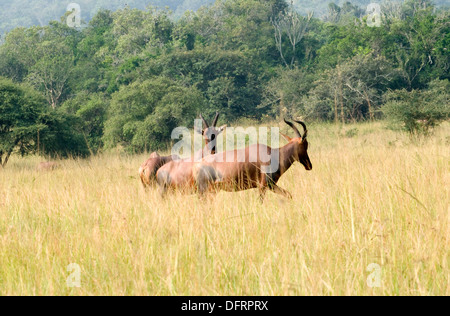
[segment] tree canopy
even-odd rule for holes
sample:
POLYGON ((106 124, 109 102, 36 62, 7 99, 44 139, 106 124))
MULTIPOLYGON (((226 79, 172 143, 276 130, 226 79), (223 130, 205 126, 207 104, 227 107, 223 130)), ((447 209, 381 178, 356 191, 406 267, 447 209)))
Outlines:
POLYGON ((11 155, 16 152, 21 155, 26 155, 32 153, 39 153, 44 155, 64 157, 71 156, 85 156, 88 154, 86 142, 81 138, 81 134, 77 132, 78 122, 78 118, 61 111, 49 111, 43 96, 29 86, 24 84, 17 84, 8 79, 0 77, 0 167, 4 167, 7 163, 11 155))

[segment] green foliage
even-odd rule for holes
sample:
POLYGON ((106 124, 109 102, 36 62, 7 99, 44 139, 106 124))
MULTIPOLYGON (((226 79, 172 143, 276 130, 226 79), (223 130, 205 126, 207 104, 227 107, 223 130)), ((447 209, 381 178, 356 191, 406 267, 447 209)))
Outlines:
POLYGON ((190 127, 199 111, 205 104, 205 100, 199 91, 194 88, 187 88, 167 78, 160 77, 155 79, 135 82, 129 86, 124 86, 112 96, 109 117, 105 126, 104 142, 110 149, 120 143, 128 151, 135 152, 150 151, 167 148, 173 129, 179 126, 190 127))
POLYGON ((8 161, 11 154, 15 151, 22 155, 29 154, 35 150, 35 144, 39 130, 43 130, 47 127, 39 122, 39 117, 45 108, 45 101, 39 94, 30 87, 13 83, 11 80, 0 77, 0 166, 5 166, 8 161))
POLYGON ((47 41, 49 42, 44 42, 39 46, 40 54, 35 64, 29 69, 29 73, 27 77, 27 81, 34 85, 38 90, 42 91, 48 103, 54 108, 60 105, 61 101, 67 95, 67 83, 74 61, 72 53, 68 47, 63 44, 47 41))
POLYGON ((103 98, 101 94, 80 94, 64 103, 61 108, 64 112, 75 116, 79 119, 78 124, 79 124, 81 133, 87 142, 91 152, 96 153, 103 148, 103 142, 102 138, 104 133, 104 126, 107 116, 107 112, 109 101, 103 98))
MULTIPOLYGON (((52 20, 57 20, 64 15, 68 2, 55 1, 51 0, 14 0, 14 5, 9 1, 0 1, 0 35, 17 27, 29 27, 35 25, 39 25, 43 26, 52 20)), ((212 5, 216 0, 131 0, 127 1, 117 0, 79 0, 75 1, 81 6, 81 16, 83 21, 89 22, 99 11, 104 10, 116 11, 128 7, 143 10, 149 5, 153 5, 161 8, 168 7, 174 12, 176 17, 180 17, 187 11, 191 10, 195 11, 206 5, 212 5)), ((307 12, 314 11, 317 17, 325 16, 329 17, 329 6, 330 2, 336 5, 340 5, 338 19, 345 19, 346 17, 359 16, 370 2, 369 0, 353 0, 349 1, 343 0, 338 1, 322 0, 293 0, 296 10, 302 14, 306 14, 307 12)), ((285 1, 281 0, 263 0, 267 3, 273 3, 273 10, 276 12, 285 8, 285 1)), ((435 0, 434 3, 438 6, 448 6, 448 1, 444 0, 435 0)))
POLYGON ((90 154, 87 142, 83 136, 82 127, 83 129, 82 121, 74 115, 68 114, 59 109, 54 111, 45 111, 40 116, 38 122, 44 125, 45 129, 40 132, 39 153, 40 154, 52 157, 66 158, 71 157, 86 157, 90 154))
POLYGON ((16 152, 21 155, 25 155, 35 153, 52 156, 64 157, 71 156, 86 156, 89 152, 85 141, 82 137, 80 131, 80 120, 74 116, 61 111, 50 111, 42 95, 29 86, 21 84, 16 84, 8 79, 0 78, 0 165, 3 166, 7 163, 12 153, 16 152))
POLYGON ((148 64, 145 76, 164 76, 180 82, 187 86, 192 86, 200 90, 207 99, 209 104, 205 106, 203 113, 207 115, 211 115, 219 110, 226 119, 233 120, 242 116, 251 117, 258 117, 258 111, 257 106, 260 102, 262 93, 260 84, 259 71, 243 53, 218 49, 217 47, 203 48, 190 51, 177 52, 163 56, 158 60, 152 61, 148 64))
POLYGON ((304 72, 296 70, 290 72, 298 76, 286 76, 289 72, 281 76, 284 80, 283 89, 276 94, 279 98, 283 97, 285 107, 288 113, 300 115, 308 119, 327 120, 332 120, 344 122, 376 118, 381 105, 383 92, 387 90, 395 80, 398 74, 384 57, 371 54, 360 54, 344 62, 340 63, 333 68, 320 73, 316 78, 304 72))
POLYGON ((435 80, 430 83, 428 90, 416 90, 408 91, 404 89, 400 90, 391 91, 386 94, 386 103, 382 108, 385 115, 392 123, 394 127, 403 129, 411 135, 428 135, 437 126, 443 121, 450 119, 450 82, 447 80, 435 80))
POLYGON ((313 88, 316 77, 312 74, 300 68, 288 69, 290 68, 279 68, 277 74, 267 85, 265 89, 264 102, 261 107, 267 110, 272 110, 273 115, 280 117, 296 115, 303 111, 301 110, 303 97, 313 88))
MULTIPOLYGON (((28 27, 35 25, 44 25, 53 20, 57 20, 64 15, 67 5, 71 2, 67 2, 48 0, 14 0, 13 6, 10 1, 0 1, 0 35, 19 26, 28 27)), ((196 10, 202 5, 209 4, 215 1, 213 0, 140 0, 130 0, 125 2, 121 0, 77 0, 76 3, 80 4, 82 21, 89 22, 101 9, 115 11, 128 7, 143 10, 149 5, 153 5, 162 8, 168 6, 171 10, 176 11, 178 16, 187 10, 196 10)))
POLYGON ((445 79, 449 79, 450 56, 448 52, 448 48, 450 43, 450 17, 448 11, 435 14, 431 6, 426 7, 422 10, 417 10, 417 7, 410 2, 406 2, 404 12, 406 16, 403 21, 394 20, 384 42, 384 50, 387 57, 394 61, 394 66, 398 67, 407 89, 421 89, 425 88, 430 80, 436 78, 445 79))
MULTIPOLYGON (((0 2, 0 26, 12 30, 0 40, 0 76, 9 78, 23 90, 36 89, 33 93, 47 103, 35 124, 45 125, 39 135, 46 144, 45 151, 52 155, 84 155, 120 145, 132 152, 165 148, 169 143, 171 129, 179 125, 191 126, 195 116, 200 112, 207 116, 219 111, 227 122, 291 116, 300 116, 307 120, 321 120, 342 122, 380 119, 383 96, 388 90, 403 91, 407 95, 435 89, 433 79, 448 80, 450 71, 450 19, 448 10, 435 8, 428 0, 388 1, 382 3, 382 23, 380 27, 368 27, 365 7, 369 1, 339 1, 329 4, 327 0, 310 2, 299 0, 292 3, 299 12, 292 11, 291 0, 153 0, 148 7, 146 1, 129 1, 126 6, 120 1, 96 1, 80 0, 83 19, 89 22, 76 29, 67 27, 64 16, 59 22, 53 21, 46 25, 51 13, 59 13, 52 19, 57 19, 64 14, 65 6, 56 10, 57 2, 38 0, 31 5, 26 0, 16 0, 14 4, 26 14, 30 8, 41 7, 27 23, 26 17, 7 19, 11 7, 0 2), (14 23, 41 24, 27 28, 10 28, 14 23), (314 8, 317 15, 309 19, 301 15, 314 8)), ((24 139, 36 137, 33 128, 19 130, 24 139)), ((35 144, 30 140, 23 151, 33 151, 35 144)))

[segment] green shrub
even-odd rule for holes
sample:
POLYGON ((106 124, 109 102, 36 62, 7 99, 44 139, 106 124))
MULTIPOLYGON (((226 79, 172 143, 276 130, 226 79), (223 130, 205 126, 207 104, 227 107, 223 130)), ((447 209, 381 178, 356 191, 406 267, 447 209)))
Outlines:
POLYGON ((449 97, 450 83, 448 80, 434 80, 429 85, 428 90, 416 90, 408 91, 404 89, 400 90, 390 91, 385 95, 385 104, 382 109, 383 113, 395 128, 400 128, 407 132, 412 136, 427 135, 431 133, 435 127, 439 125, 442 121, 449 119, 450 115, 449 97))
POLYGON ((13 153, 24 155, 36 153, 45 155, 62 157, 75 156, 87 156, 89 153, 85 140, 81 132, 80 125, 81 121, 74 116, 66 113, 59 109, 55 110, 50 109, 43 96, 31 87, 23 84, 17 84, 8 79, 0 78, 0 165, 5 166, 13 153))
POLYGON ((192 127, 195 119, 200 109, 205 107, 206 102, 201 93, 195 87, 186 87, 170 79, 162 77, 152 79, 134 83, 128 86, 124 86, 117 92, 113 94, 109 111, 109 117, 105 124, 105 131, 103 140, 107 148, 113 148, 120 145, 130 152, 141 152, 167 149, 170 143, 172 130, 179 126, 192 127))

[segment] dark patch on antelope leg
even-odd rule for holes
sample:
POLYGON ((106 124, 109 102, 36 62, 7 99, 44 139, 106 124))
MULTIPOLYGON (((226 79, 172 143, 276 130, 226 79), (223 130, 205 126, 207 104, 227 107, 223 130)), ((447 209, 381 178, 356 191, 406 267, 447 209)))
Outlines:
POLYGON ((275 184, 274 184, 272 188, 271 189, 273 192, 281 195, 289 199, 292 199, 292 196, 288 191, 281 188, 275 184))
POLYGON ((277 185, 275 181, 270 174, 266 174, 265 178, 267 185, 268 188, 273 192, 281 195, 289 199, 292 199, 292 196, 288 191, 281 188, 277 185))

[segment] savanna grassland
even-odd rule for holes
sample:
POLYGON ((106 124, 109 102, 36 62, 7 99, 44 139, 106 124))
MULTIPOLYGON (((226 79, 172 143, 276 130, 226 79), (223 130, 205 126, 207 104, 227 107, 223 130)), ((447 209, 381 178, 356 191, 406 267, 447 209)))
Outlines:
MULTIPOLYGON (((450 233, 449 201, 450 177, 450 124, 444 124, 425 140, 411 140, 405 135, 385 129, 385 122, 348 125, 343 128, 332 125, 309 125, 309 154, 314 168, 308 173, 298 162, 281 178, 279 185, 293 193, 293 200, 287 200, 271 193, 267 194, 264 204, 260 204, 255 190, 238 193, 220 193, 203 203, 197 196, 174 195, 163 201, 155 189, 145 193, 136 172, 147 155, 131 156, 110 153, 84 160, 66 160, 60 162, 62 168, 52 171, 37 171, 36 166, 42 159, 35 157, 12 157, 6 168, 0 171, 0 295, 446 295, 450 294, 449 267, 450 233), (67 287, 67 279, 72 272, 66 269, 73 263, 80 265, 80 288, 67 287), (373 262, 381 268, 380 287, 367 286, 375 270, 367 270, 373 262)), ((284 125, 283 132, 291 133, 284 125)))

